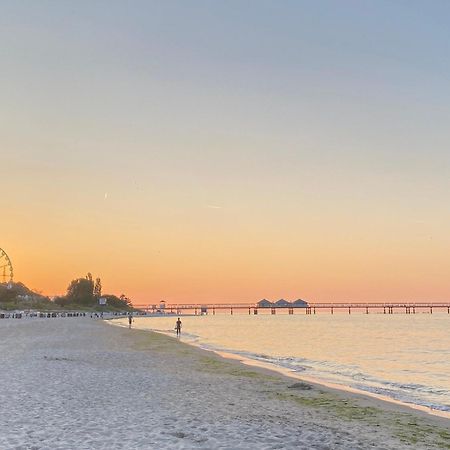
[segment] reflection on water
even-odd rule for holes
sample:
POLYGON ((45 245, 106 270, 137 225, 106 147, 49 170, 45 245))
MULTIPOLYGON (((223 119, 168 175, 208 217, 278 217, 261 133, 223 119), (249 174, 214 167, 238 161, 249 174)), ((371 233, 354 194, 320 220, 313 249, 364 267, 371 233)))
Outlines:
MULTIPOLYGON (((238 315, 230 316, 226 315, 183 317, 183 340, 205 348, 231 352, 254 359, 275 364, 317 379, 384 395, 398 400, 430 407, 444 411, 450 411, 450 315, 443 314, 389 315, 370 314, 336 315, 238 315)), ((135 327, 160 331, 173 334, 176 317, 158 317, 154 318, 136 318, 135 327)))

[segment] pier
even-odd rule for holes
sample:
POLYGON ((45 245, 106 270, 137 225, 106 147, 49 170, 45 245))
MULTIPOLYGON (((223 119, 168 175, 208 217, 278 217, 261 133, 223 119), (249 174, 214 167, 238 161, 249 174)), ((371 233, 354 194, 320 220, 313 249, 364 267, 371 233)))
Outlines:
POLYGON ((307 306, 276 306, 276 305, 261 307, 254 303, 221 303, 199 304, 166 304, 162 310, 155 305, 135 304, 133 306, 138 309, 148 312, 156 312, 176 314, 212 315, 219 314, 227 314, 232 315, 235 313, 241 314, 256 315, 261 313, 274 315, 279 314, 300 314, 313 315, 317 313, 330 313, 328 314, 340 313, 351 314, 355 312, 366 314, 374 313, 387 315, 400 313, 407 314, 442 312, 450 314, 450 302, 438 302, 404 303, 400 302, 392 303, 366 303, 362 302, 360 303, 308 303, 307 306))

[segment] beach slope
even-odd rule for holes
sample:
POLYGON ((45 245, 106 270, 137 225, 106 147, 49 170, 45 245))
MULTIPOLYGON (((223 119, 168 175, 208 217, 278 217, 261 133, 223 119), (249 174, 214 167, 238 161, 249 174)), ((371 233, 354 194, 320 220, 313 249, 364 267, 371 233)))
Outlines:
POLYGON ((246 449, 304 448, 309 449, 419 449, 450 448, 450 431, 448 421, 374 401, 299 382, 277 374, 244 365, 192 347, 160 334, 111 326, 101 320, 67 319, 8 320, 0 321, 0 344, 2 363, 0 367, 2 416, 0 422, 0 448, 53 449, 159 449, 167 448, 246 449))

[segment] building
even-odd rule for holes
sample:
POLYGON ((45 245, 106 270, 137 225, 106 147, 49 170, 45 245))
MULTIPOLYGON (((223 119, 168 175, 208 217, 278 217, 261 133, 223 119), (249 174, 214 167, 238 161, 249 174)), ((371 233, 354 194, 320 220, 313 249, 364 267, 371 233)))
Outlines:
POLYGON ((281 299, 276 302, 275 302, 274 306, 277 307, 290 307, 292 306, 291 302, 288 301, 284 299, 281 299))
POLYGON ((266 299, 262 299, 257 303, 257 307, 262 308, 269 308, 273 307, 273 303, 266 299))
POLYGON ((299 307, 305 308, 309 306, 307 302, 301 299, 298 299, 292 302, 290 302, 284 299, 281 299, 275 302, 272 302, 266 299, 261 299, 257 304, 257 308, 301 308, 299 307))
POLYGON ((297 299, 292 303, 292 307, 298 308, 299 307, 308 307, 308 303, 305 301, 301 299, 297 299))

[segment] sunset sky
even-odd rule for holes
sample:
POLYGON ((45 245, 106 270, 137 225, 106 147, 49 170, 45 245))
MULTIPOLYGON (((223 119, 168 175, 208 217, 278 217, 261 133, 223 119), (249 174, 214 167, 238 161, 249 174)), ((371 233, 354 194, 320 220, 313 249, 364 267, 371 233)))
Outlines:
POLYGON ((91 273, 102 278, 105 293, 127 294, 137 303, 220 302, 301 297, 312 301, 377 300, 450 300, 450 3, 443 1, 188 1, 10 1, 0 1, 0 128, 2 211, 0 223, 0 246, 12 257, 16 280, 50 295, 64 293, 71 279, 91 273))

